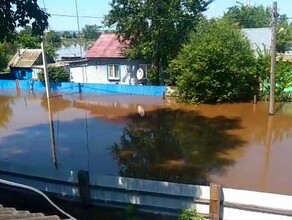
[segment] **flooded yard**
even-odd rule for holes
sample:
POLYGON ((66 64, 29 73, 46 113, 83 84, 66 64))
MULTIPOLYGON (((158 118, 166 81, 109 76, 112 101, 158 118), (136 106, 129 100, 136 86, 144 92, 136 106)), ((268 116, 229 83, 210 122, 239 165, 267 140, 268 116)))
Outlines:
POLYGON ((268 117, 268 103, 259 103, 255 105, 251 103, 193 106, 168 102, 159 97, 83 94, 54 94, 50 101, 49 107, 45 94, 22 91, 17 94, 13 91, 0 91, 0 170, 11 169, 25 173, 31 170, 41 170, 45 173, 61 170, 87 170, 94 173, 106 175, 117 175, 138 178, 197 184, 207 184, 212 180, 227 187, 254 190, 292 195, 292 175, 288 170, 292 165, 292 103, 277 104, 277 114, 273 117, 268 117))

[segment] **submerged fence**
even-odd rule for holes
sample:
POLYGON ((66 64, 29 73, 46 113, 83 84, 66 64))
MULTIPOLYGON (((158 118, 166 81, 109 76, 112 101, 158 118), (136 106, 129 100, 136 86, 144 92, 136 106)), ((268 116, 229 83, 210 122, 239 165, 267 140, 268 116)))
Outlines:
MULTIPOLYGON (((158 96, 162 96, 165 94, 166 88, 165 86, 153 86, 131 85, 109 84, 103 84, 81 83, 75 83, 66 82, 62 83, 50 83, 51 91, 57 91, 67 93, 86 93, 109 94, 120 94, 135 95, 158 96)), ((37 81, 32 82, 28 80, 0 80, 0 89, 22 89, 27 90, 32 89, 35 91, 45 91, 45 86, 43 82, 37 81)))
POLYGON ((40 169, 28 171, 24 174, 15 172, 13 168, 8 168, 0 171, 1 178, 20 183, 29 185, 57 197, 86 203, 119 207, 126 207, 130 204, 136 205, 138 209, 153 212, 164 214, 176 214, 183 209, 189 209, 194 208, 205 217, 214 220, 233 220, 260 219, 271 220, 278 219, 292 220, 292 196, 281 195, 251 191, 225 188, 215 184, 211 184, 211 186, 204 186, 147 180, 114 176, 110 176, 100 175, 83 171, 76 171, 56 170, 51 172, 45 173, 40 169))

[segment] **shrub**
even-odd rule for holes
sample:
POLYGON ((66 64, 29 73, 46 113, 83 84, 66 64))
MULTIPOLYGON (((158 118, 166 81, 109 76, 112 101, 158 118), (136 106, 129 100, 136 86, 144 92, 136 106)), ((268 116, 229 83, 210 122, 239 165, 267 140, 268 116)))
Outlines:
MULTIPOLYGON (((52 82, 56 83, 63 82, 68 82, 70 78, 70 74, 68 70, 63 67, 49 67, 48 70, 49 81, 52 82)), ((42 70, 38 75, 40 81, 44 82, 45 80, 44 73, 42 70)))
MULTIPOLYGON (((284 59, 279 59, 277 62, 277 66, 275 76, 276 87, 275 88, 275 100, 280 102, 281 101, 291 101, 292 99, 288 92, 284 91, 292 88, 292 62, 286 61, 282 60, 284 59)), ((258 57, 257 60, 256 70, 261 80, 262 86, 261 92, 260 95, 261 100, 265 100, 263 101, 269 100, 270 86, 270 75, 271 57, 269 53, 264 51, 259 51, 258 57)))
POLYGON ((198 26, 197 30, 192 34, 188 43, 183 46, 177 58, 172 61, 169 67, 170 77, 176 84, 179 98, 183 101, 212 103, 219 102, 242 101, 251 99, 253 95, 258 93, 258 80, 255 73, 254 68, 256 61, 254 53, 248 40, 242 34, 238 27, 224 20, 213 20, 201 22, 198 26))
POLYGON ((197 213, 195 209, 184 209, 179 215, 178 220, 204 220, 204 218, 197 213))

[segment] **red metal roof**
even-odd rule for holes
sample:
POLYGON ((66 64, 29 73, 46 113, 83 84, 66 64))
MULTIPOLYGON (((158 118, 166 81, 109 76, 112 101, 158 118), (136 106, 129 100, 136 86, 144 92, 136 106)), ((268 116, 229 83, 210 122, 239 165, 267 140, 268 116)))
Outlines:
POLYGON ((125 58, 123 51, 125 49, 125 45, 119 42, 118 38, 117 40, 117 35, 112 33, 106 33, 101 35, 89 50, 86 55, 86 58, 125 58))

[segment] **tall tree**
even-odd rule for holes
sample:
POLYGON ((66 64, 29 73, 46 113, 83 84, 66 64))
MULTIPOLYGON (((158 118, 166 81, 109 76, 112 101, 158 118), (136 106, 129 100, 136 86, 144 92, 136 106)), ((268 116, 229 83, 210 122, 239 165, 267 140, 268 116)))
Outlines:
MULTIPOLYGON (((227 12, 224 14, 224 18, 232 21, 237 23, 241 28, 255 28, 270 27, 271 20, 272 16, 272 11, 270 7, 265 7, 261 5, 259 6, 247 6, 242 4, 238 4, 229 8, 227 12)), ((277 52, 283 53, 288 50, 292 48, 292 23, 290 23, 287 17, 284 13, 283 15, 279 15, 279 19, 277 31, 277 52)))
POLYGON ((101 33, 100 30, 101 27, 97 25, 85 25, 83 29, 82 28, 82 33, 85 39, 90 39, 90 40, 94 39, 94 40, 98 38, 101 33))
POLYGON ((229 8, 227 12, 224 15, 225 18, 227 18, 232 21, 237 22, 240 27, 245 28, 255 28, 270 27, 270 24, 272 16, 272 12, 271 8, 266 8, 262 5, 258 6, 247 6, 242 4, 238 4, 229 8))
POLYGON ((60 34, 59 34, 55 31, 54 30, 50 30, 50 31, 46 33, 46 41, 51 44, 53 45, 56 44, 60 44, 61 42, 61 38, 60 34))
POLYGON ((3 42, 5 40, 10 40, 14 35, 15 31, 17 27, 24 27, 31 23, 32 29, 32 33, 38 35, 42 34, 48 26, 48 14, 42 9, 38 5, 36 0, 0 0, 0 42, 3 42))
POLYGON ((5 71, 8 65, 8 63, 11 58, 15 53, 17 49, 17 47, 13 44, 9 42, 3 42, 5 43, 0 43, 0 71, 5 71))
MULTIPOLYGON (((15 42, 13 43, 19 47, 19 48, 36 49, 41 48, 40 40, 38 36, 33 36, 32 28, 29 26, 27 26, 16 35, 17 36, 15 42)), ((56 49, 52 44, 48 44, 46 47, 46 51, 48 56, 49 56, 53 59, 57 57, 56 50, 56 49)))
POLYGON ((236 101, 251 100, 254 94, 257 94, 257 77, 253 68, 256 63, 255 57, 248 40, 243 35, 237 25, 225 20, 221 20, 202 22, 191 36, 190 41, 184 45, 177 58, 171 62, 169 70, 173 79, 177 86, 179 98, 184 101, 213 103, 220 102, 231 102, 236 101))
POLYGON ((186 41, 190 32, 192 31, 202 16, 202 12, 205 11, 212 0, 147 0, 143 1, 139 0, 112 0, 110 4, 112 8, 106 17, 105 24, 110 27, 115 26, 121 42, 128 43, 130 44, 126 54, 131 58, 140 58, 145 59, 152 63, 154 71, 157 74, 167 66, 169 61, 176 56, 182 43, 186 41))

